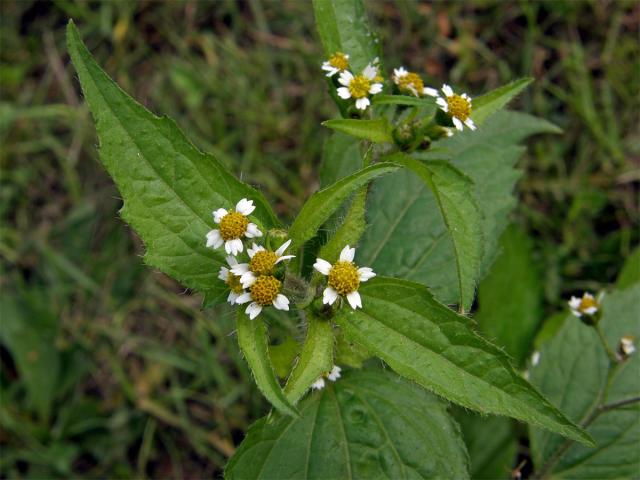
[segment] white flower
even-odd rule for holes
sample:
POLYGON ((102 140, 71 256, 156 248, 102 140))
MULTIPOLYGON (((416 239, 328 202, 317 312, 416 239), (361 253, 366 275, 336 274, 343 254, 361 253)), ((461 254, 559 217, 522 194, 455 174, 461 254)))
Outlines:
POLYGON ((619 351, 622 355, 624 359, 625 358, 635 353, 636 349, 634 342, 634 337, 626 335, 621 338, 619 344, 619 351))
POLYGON ((444 97, 440 95, 436 89, 429 89, 425 94, 435 97, 437 97, 436 102, 444 112, 448 113, 455 127, 462 132, 464 124, 473 131, 477 128, 470 117, 472 110, 472 99, 465 92, 461 95, 455 94, 449 85, 444 84, 441 90, 444 94, 444 97))
POLYGON ((531 360, 531 366, 533 367, 537 366, 540 360, 540 353, 539 351, 535 351, 532 353, 531 360))
POLYGON ((408 91, 417 97, 424 95, 437 96, 438 94, 436 89, 425 87, 422 79, 416 73, 407 71, 404 67, 399 67, 401 68, 394 69, 393 80, 401 91, 408 91))
POLYGON ((362 306, 360 294, 358 292, 358 288, 361 282, 365 282, 377 275, 368 267, 362 267, 358 268, 353 262, 355 254, 355 248, 351 248, 347 244, 340 253, 339 261, 332 265, 325 260, 318 258, 313 266, 318 271, 324 275, 328 276, 328 284, 323 293, 323 304, 327 304, 332 305, 340 295, 345 296, 353 309, 361 308, 362 306))
POLYGON ((331 371, 325 373, 318 378, 311 386, 312 389, 317 390, 323 389, 326 385, 325 378, 335 383, 341 376, 341 369, 338 365, 334 365, 331 371))
POLYGON ((230 291, 227 300, 231 305, 235 304, 239 296, 245 292, 241 284, 239 276, 232 273, 233 267, 237 266, 238 263, 235 257, 228 255, 226 259, 231 269, 224 266, 221 266, 219 273, 218 278, 226 283, 230 289, 230 291))
POLYGON ((234 274, 242 276, 240 280, 244 288, 249 288, 256 280, 261 275, 267 275, 272 274, 276 264, 295 257, 294 255, 282 255, 291 243, 289 239, 274 252, 267 250, 262 246, 259 246, 253 243, 253 248, 248 248, 248 252, 250 259, 249 263, 236 264, 231 270, 234 274))
POLYGON ((329 72, 325 75, 328 77, 331 77, 337 73, 348 69, 349 65, 348 60, 350 56, 341 52, 336 52, 326 61, 322 65, 322 70, 329 72))
POLYGON ((260 275, 253 283, 250 287, 248 292, 243 293, 235 300, 237 304, 242 304, 251 302, 244 312, 252 319, 259 315, 263 308, 270 305, 274 306, 276 309, 289 311, 289 299, 284 295, 280 293, 282 283, 272 275, 260 275))
POLYGON ((252 200, 248 200, 244 198, 237 203, 235 210, 228 211, 224 208, 220 208, 213 212, 214 222, 220 224, 220 228, 212 230, 206 234, 206 246, 216 249, 224 244, 227 254, 236 255, 243 250, 242 237, 250 238, 259 237, 263 234, 254 223, 249 222, 248 216, 256 209, 252 200))
POLYGON ((369 95, 374 95, 380 93, 383 88, 383 84, 378 82, 379 78, 378 68, 375 63, 370 63, 365 68, 361 74, 354 76, 349 70, 341 71, 338 82, 343 86, 337 89, 338 96, 343 99, 356 98, 355 104, 357 109, 364 110, 370 105, 369 95))
POLYGON ((579 297, 572 296, 568 303, 573 315, 579 318, 585 315, 589 316, 593 315, 598 311, 602 297, 602 294, 596 300, 593 295, 587 292, 585 292, 581 298, 579 297))

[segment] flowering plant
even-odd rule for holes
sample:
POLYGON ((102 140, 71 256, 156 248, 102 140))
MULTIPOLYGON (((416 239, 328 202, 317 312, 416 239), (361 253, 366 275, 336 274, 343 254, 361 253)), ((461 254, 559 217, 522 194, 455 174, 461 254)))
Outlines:
MULTIPOLYGON (((469 456, 458 427, 442 398, 471 411, 509 417, 546 430, 535 448, 543 470, 557 467, 558 461, 539 446, 559 441, 594 446, 592 435, 562 412, 522 375, 505 351, 480 335, 469 316, 478 283, 498 256, 499 240, 514 202, 511 192, 518 175, 513 165, 522 151, 517 143, 535 133, 558 133, 552 124, 526 115, 502 110, 531 80, 518 80, 473 99, 445 84, 438 90, 400 65, 388 76, 375 39, 365 22, 362 2, 314 1, 318 29, 328 60, 318 64, 341 115, 322 124, 334 131, 327 142, 321 173, 323 188, 310 197, 290 226, 284 226, 260 191, 237 179, 214 156, 198 151, 170 119, 153 115, 121 90, 92 59, 72 22, 68 28, 68 47, 100 138, 100 158, 118 186, 124 201, 122 215, 146 243, 145 261, 203 295, 205 309, 227 302, 235 310, 238 342, 258 387, 277 412, 255 423, 226 470, 228 478, 330 478, 386 476, 403 477, 414 471, 420 477, 468 478, 469 456), (283 378, 279 378, 269 334, 274 317, 301 325, 305 332, 304 341, 287 343, 283 378), (390 369, 381 369, 376 357, 390 369)), ((463 426, 484 420, 461 411, 458 419, 463 426)), ((540 355, 531 378, 541 375, 548 351, 540 355)), ((509 443, 516 440, 507 422, 509 443)))

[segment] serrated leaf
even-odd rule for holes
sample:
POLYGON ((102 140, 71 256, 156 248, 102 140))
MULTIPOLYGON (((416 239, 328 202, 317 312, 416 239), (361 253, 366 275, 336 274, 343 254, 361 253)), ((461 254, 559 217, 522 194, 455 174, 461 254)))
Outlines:
POLYGON ((350 135, 360 139, 369 140, 375 143, 393 143, 393 138, 391 126, 386 118, 380 118, 373 120, 347 119, 333 119, 322 122, 322 125, 326 127, 342 133, 350 135))
POLYGON ((288 400, 295 405, 313 383, 324 373, 331 371, 333 364, 334 337, 330 321, 317 318, 312 313, 307 313, 308 324, 307 335, 298 360, 286 384, 284 391, 288 400))
POLYGON ((349 55, 350 70, 358 72, 363 70, 365 66, 379 56, 378 51, 377 41, 369 27, 363 0, 313 0, 313 6, 317 30, 327 58, 338 51, 349 55))
POLYGON ((475 200, 472 181, 449 163, 438 161, 422 162, 405 154, 395 154, 384 158, 389 161, 406 167, 421 178, 429 188, 434 196, 452 242, 458 279, 459 294, 458 304, 468 310, 473 302, 476 283, 479 276, 480 265, 482 257, 483 239, 481 220, 481 214, 475 200))
POLYGON ((346 371, 339 380, 321 391, 313 393, 300 404, 300 419, 278 416, 270 423, 265 417, 254 424, 225 469, 225 479, 365 479, 448 478, 463 479, 468 478, 466 453, 456 424, 450 418, 443 403, 415 385, 388 372, 374 370, 346 371))
POLYGON ((479 126, 490 116, 505 107, 511 100, 525 89, 533 80, 533 78, 527 77, 512 82, 494 90, 472 100, 473 107, 471 117, 475 124, 479 126))
POLYGON ((301 246, 316 234, 321 225, 328 219, 353 192, 378 177, 397 170, 399 166, 388 163, 378 163, 378 164, 367 167, 353 174, 343 178, 329 187, 319 191, 312 195, 304 205, 289 230, 289 235, 292 240, 292 250, 301 246))
MULTIPOLYGON (((414 280, 426 284, 441 302, 451 304, 458 302, 459 290, 454 251, 444 222, 438 210, 435 198, 423 182, 409 171, 399 171, 374 182, 369 196, 367 214, 368 227, 362 238, 358 253, 363 265, 371 266, 378 273, 414 280)), ((438 158, 450 158, 453 165, 474 182, 475 197, 483 218, 484 252, 480 274, 484 275, 492 263, 498 250, 498 239, 508 223, 509 213, 516 203, 511 193, 521 173, 513 167, 524 149, 516 145, 528 136, 539 133, 554 133, 559 130, 550 123, 525 114, 510 112, 498 112, 475 132, 463 132, 445 140, 435 142, 431 151, 438 150, 438 158)))
MULTIPOLYGON (((575 421, 583 423, 598 445, 594 448, 587 448, 581 445, 571 443, 555 435, 535 429, 530 430, 532 455, 536 472, 544 478, 633 478, 640 469, 640 457, 637 452, 640 441, 640 359, 636 352, 626 361, 611 368, 607 354, 595 330, 579 321, 576 317, 569 316, 556 336, 541 346, 539 364, 530 370, 531 381, 550 399, 559 403, 561 408, 575 421), (632 399, 636 402, 609 409, 602 409, 603 404, 613 406, 617 403, 632 399)), ((620 338, 625 334, 640 338, 640 284, 621 291, 605 296, 602 306, 602 318, 600 322, 610 349, 616 349, 620 338)))
POLYGON ((67 30, 68 49, 79 78, 85 98, 94 118, 100 143, 100 159, 116 184, 124 201, 121 215, 138 233, 146 245, 145 262, 168 274, 186 286, 207 293, 207 300, 220 301, 224 287, 217 277, 218 268, 224 263, 224 251, 205 248, 205 234, 215 226, 211 212, 220 207, 231 208, 243 197, 253 199, 256 207, 253 217, 265 228, 278 227, 278 221, 261 193, 236 179, 217 159, 196 149, 170 118, 155 116, 118 87, 96 63, 81 41, 77 29, 70 21, 67 30))
POLYGON ((321 186, 325 187, 329 186, 343 178, 358 171, 363 166, 362 157, 360 150, 360 141, 349 135, 338 132, 334 132, 328 137, 323 146, 322 161, 320 169, 320 178, 321 186))
POLYGON ((297 416, 298 412, 287 399, 277 379, 269 356, 267 331, 262 318, 250 320, 243 310, 238 310, 236 323, 239 346, 250 368, 259 389, 275 408, 287 415, 297 416))
POLYGON ((482 280, 478 292, 478 309, 475 318, 485 336, 499 345, 505 347, 506 352, 513 358, 516 365, 521 366, 529 353, 534 335, 542 317, 542 304, 543 294, 540 273, 532 256, 533 248, 531 239, 519 228, 512 224, 502 235, 500 241, 501 252, 487 276, 482 280))
POLYGON ((588 435, 570 421, 514 370, 504 352, 475 333, 469 319, 456 313, 436 301, 426 287, 412 282, 388 278, 377 277, 359 287, 363 308, 359 310, 341 309, 335 319, 348 338, 362 345, 383 360, 399 374, 416 382, 437 394, 460 405, 480 412, 507 416, 542 427, 588 444, 592 443, 588 435))

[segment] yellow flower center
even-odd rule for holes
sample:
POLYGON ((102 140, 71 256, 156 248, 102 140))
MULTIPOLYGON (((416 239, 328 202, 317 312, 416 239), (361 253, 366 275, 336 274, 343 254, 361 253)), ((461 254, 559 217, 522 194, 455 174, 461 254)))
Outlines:
POLYGON ((336 52, 330 57, 328 61, 331 66, 340 70, 344 70, 348 69, 349 65, 348 59, 344 53, 340 52, 336 52))
POLYGON ((369 79, 363 75, 356 75, 351 81, 348 88, 352 96, 357 99, 362 98, 368 96, 369 91, 371 86, 371 83, 369 79))
POLYGON ((591 298, 589 297, 583 296, 580 303, 579 308, 580 311, 584 312, 588 309, 592 307, 598 307, 598 304, 595 298, 591 298))
POLYGON ((261 276, 250 286, 250 291, 253 301, 254 301, 263 306, 271 305, 280 291, 281 286, 281 282, 273 276, 270 275, 266 276, 261 276))
POLYGON ((328 285, 335 290, 341 295, 346 295, 357 290, 360 283, 359 275, 356 267, 353 263, 344 261, 337 261, 332 267, 329 273, 328 280, 328 285))
POLYGON ((446 98, 450 115, 457 118, 462 122, 466 121, 469 117, 471 113, 471 102, 464 98, 459 95, 455 94, 446 98))
POLYGON ((227 276, 227 278, 226 283, 232 292, 239 294, 243 292, 243 288, 240 282, 240 276, 233 274, 230 270, 227 276))
POLYGON ((273 251, 262 250, 255 253, 252 259, 250 260, 249 267, 252 272, 258 275, 266 275, 271 274, 274 268, 277 258, 276 254, 273 251))
POLYGON ((220 220, 220 233, 224 241, 241 238, 245 234, 249 221, 247 217, 235 211, 231 211, 220 220))
POLYGON ((398 85, 400 90, 404 90, 409 91, 417 96, 421 95, 424 88, 424 84, 422 79, 416 73, 410 72, 405 75, 398 78, 398 85))

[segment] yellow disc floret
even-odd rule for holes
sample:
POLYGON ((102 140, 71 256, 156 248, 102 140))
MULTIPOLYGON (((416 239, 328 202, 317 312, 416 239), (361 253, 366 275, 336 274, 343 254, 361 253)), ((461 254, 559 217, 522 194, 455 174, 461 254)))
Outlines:
POLYGON ((241 238, 246 232, 249 221, 247 217, 238 212, 232 211, 223 216, 220 222, 220 234, 223 240, 227 241, 229 240, 241 238))
POLYGON ((252 299, 261 306, 267 306, 272 304, 280 291, 281 285, 281 281, 270 275, 258 277, 256 281, 250 286, 250 291, 252 299))
POLYGON ((346 295, 357 290, 360 283, 359 275, 356 267, 353 263, 345 261, 337 261, 332 267, 328 276, 328 285, 341 295, 346 295))
POLYGON ((424 85, 423 81, 420 76, 412 72, 410 72, 405 75, 397 78, 397 82, 400 90, 404 90, 412 92, 416 95, 420 95, 424 89, 424 85))
POLYGON ((342 71, 348 69, 349 65, 348 59, 346 55, 341 52, 336 52, 330 57, 328 61, 331 66, 338 69, 342 71))
POLYGON ((590 308, 594 307, 598 308, 598 303, 595 298, 590 297, 592 296, 586 296, 586 295, 581 298, 580 306, 579 304, 578 310, 585 312, 590 308))
POLYGON ((266 250, 260 250, 254 254, 249 263, 249 267, 252 272, 257 275, 267 275, 272 273, 276 263, 278 257, 274 252, 266 250))
POLYGON ((227 277, 226 283, 231 291, 237 294, 241 294, 244 290, 240 282, 240 276, 236 275, 229 271, 227 277))
POLYGON ((368 78, 363 75, 356 75, 349 84, 348 88, 351 96, 357 99, 367 97, 369 93, 371 86, 371 82, 368 78))
POLYGON ((466 121, 469 117, 471 113, 471 102, 459 95, 455 94, 445 98, 448 105, 449 114, 453 117, 459 118, 458 119, 463 122, 466 121))

